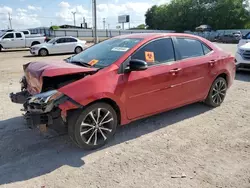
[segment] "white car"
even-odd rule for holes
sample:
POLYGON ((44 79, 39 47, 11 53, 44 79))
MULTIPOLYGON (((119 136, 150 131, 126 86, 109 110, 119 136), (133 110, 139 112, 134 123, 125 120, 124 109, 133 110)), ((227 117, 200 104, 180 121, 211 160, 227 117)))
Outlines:
POLYGON ((46 56, 47 55, 51 54, 70 53, 75 53, 77 54, 83 51, 84 48, 85 50, 86 45, 86 41, 83 41, 73 37, 57 37, 52 39, 46 43, 38 44, 40 45, 35 45, 30 48, 30 53, 34 55, 46 56))
POLYGON ((246 70, 250 70, 250 43, 246 43, 244 44, 240 46, 239 45, 235 56, 236 69, 239 70, 241 69, 246 70))

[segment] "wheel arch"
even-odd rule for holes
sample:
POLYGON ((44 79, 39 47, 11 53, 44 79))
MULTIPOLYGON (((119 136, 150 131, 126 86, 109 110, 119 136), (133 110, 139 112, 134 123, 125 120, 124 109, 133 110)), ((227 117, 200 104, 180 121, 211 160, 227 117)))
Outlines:
POLYGON ((38 44, 42 44, 38 41, 33 41, 31 44, 31 46, 38 44))
POLYGON ((229 77, 227 73, 223 72, 224 73, 220 73, 214 80, 214 82, 217 78, 221 77, 225 79, 228 85, 229 81, 229 77))
POLYGON ((44 49, 45 50, 48 52, 49 55, 49 50, 45 47, 41 47, 38 52, 39 52, 40 55, 40 51, 44 49))
POLYGON ((121 123, 121 110, 117 103, 113 100, 109 98, 103 98, 96 100, 88 104, 87 106, 90 106, 96 103, 101 103, 101 102, 109 104, 114 109, 117 114, 118 122, 119 126, 121 123))

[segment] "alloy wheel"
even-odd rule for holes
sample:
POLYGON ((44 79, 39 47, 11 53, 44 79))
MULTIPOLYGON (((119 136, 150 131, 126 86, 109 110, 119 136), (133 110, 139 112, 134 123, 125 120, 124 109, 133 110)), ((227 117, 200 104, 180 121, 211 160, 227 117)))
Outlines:
POLYGON ((104 108, 98 108, 89 112, 84 118, 81 124, 80 129, 80 133, 81 137, 85 144, 90 145, 96 146, 106 141, 110 134, 111 134, 114 121, 114 118, 109 110, 104 108))
POLYGON ((224 101, 226 93, 227 88, 227 84, 222 80, 217 80, 219 81, 215 83, 213 88, 212 95, 212 99, 214 103, 218 105, 220 104, 224 101))

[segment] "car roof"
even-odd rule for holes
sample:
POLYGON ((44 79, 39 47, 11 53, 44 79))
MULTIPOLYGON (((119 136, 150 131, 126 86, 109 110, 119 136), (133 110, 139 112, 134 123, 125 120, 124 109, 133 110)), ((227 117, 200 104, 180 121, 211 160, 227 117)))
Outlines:
POLYGON ((143 39, 148 40, 156 38, 176 36, 181 37, 189 37, 194 38, 201 39, 201 37, 195 35, 183 33, 137 33, 135 34, 121 35, 114 38, 139 38, 143 39))

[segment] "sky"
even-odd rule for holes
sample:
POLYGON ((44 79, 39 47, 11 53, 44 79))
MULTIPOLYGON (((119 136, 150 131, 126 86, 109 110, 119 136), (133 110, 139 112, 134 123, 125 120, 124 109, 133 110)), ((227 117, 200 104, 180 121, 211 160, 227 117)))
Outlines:
MULTIPOLYGON (((92 26, 92 0, 0 0, 0 29, 6 29, 10 26, 8 18, 10 13, 12 28, 15 29, 20 29, 33 28, 42 26, 46 26, 68 24, 73 25, 74 21, 72 12, 76 12, 75 16, 76 18, 76 25, 81 25, 84 16, 89 26, 92 26)), ((119 25, 118 22, 118 16, 126 14, 130 15, 131 27, 141 24, 145 23, 145 11, 153 5, 159 5, 165 3, 167 3, 171 0, 102 0, 97 0, 97 20, 98 28, 103 29, 103 17, 106 21, 105 23, 106 28, 115 28, 119 25)), ((129 24, 125 24, 125 28, 127 28, 129 24)))

